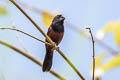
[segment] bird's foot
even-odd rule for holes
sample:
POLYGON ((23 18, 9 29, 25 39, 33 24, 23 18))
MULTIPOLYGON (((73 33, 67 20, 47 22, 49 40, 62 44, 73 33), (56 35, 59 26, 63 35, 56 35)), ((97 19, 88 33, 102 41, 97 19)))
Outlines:
POLYGON ((58 52, 60 48, 59 47, 58 45, 56 49, 58 52))
POLYGON ((55 44, 57 43, 54 43, 53 48, 50 50, 54 51, 55 49, 58 50, 59 50, 59 47, 55 44))

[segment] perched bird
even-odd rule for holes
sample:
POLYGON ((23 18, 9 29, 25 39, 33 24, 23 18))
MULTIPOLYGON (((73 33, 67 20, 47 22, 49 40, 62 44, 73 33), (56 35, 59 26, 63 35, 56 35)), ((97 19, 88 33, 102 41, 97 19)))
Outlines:
MULTIPOLYGON (((64 24, 63 26, 65 18, 61 15, 56 15, 58 16, 55 16, 48 30, 47 34, 53 41, 57 46, 61 41, 63 37, 64 33, 64 24)), ((51 50, 54 48, 52 47, 51 46, 46 44, 45 46, 46 48, 46 55, 44 59, 43 66, 42 68, 43 72, 46 72, 50 70, 52 65, 53 56, 53 52, 55 51, 51 50)), ((47 39, 46 42, 48 42, 47 39)))

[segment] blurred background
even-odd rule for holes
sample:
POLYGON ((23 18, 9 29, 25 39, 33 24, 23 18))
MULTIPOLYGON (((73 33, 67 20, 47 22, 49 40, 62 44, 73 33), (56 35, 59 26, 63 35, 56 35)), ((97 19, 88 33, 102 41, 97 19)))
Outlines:
MULTIPOLYGON (((50 17, 57 14, 61 14, 66 18, 64 26, 65 26, 65 32, 64 37, 62 41, 59 46, 60 48, 69 59, 83 75, 86 79, 86 80, 90 80, 92 78, 90 72, 91 74, 92 58, 92 43, 90 38, 88 34, 89 34, 88 30, 85 29, 88 24, 91 29, 95 39, 95 45, 96 67, 96 77, 98 77, 102 80, 119 80, 120 78, 119 74, 120 70, 120 56, 118 55, 120 50, 120 9, 119 11, 120 4, 119 6, 120 1, 118 0, 63 0, 59 0, 61 1, 55 0, 15 0, 32 18, 42 29, 46 33, 48 29, 48 24, 49 26, 53 17, 50 17)), ((0 45, 0 80, 59 80, 48 72, 42 72, 42 69, 38 65, 34 63, 30 60, 14 51, 2 45, 0 45)), ((7 0, 0 0, 0 27, 13 27, 13 23, 16 28, 28 33, 42 40, 46 40, 43 36, 33 25, 12 3, 7 0)), ((16 37, 16 34, 18 34, 20 39, 21 39, 24 44, 24 46, 31 54, 42 62, 44 60, 45 52, 45 48, 44 44, 29 37, 23 34, 8 30, 0 30, 0 40, 3 40, 10 43, 19 48, 23 50, 23 48, 20 43, 16 37)), ((57 52, 58 51, 54 51, 54 56, 52 69, 53 69, 57 72, 65 77, 69 80, 81 80, 78 76, 67 63, 57 52)))

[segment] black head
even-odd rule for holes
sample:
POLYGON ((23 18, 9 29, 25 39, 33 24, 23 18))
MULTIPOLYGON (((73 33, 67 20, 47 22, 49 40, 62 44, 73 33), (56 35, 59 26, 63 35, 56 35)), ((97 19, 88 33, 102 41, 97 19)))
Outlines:
POLYGON ((53 24, 60 24, 61 23, 62 25, 65 19, 62 15, 56 15, 53 20, 52 23, 53 24))
POLYGON ((54 30, 59 32, 64 31, 64 27, 63 24, 65 19, 62 15, 58 15, 56 16, 55 16, 52 22, 52 26, 54 30))

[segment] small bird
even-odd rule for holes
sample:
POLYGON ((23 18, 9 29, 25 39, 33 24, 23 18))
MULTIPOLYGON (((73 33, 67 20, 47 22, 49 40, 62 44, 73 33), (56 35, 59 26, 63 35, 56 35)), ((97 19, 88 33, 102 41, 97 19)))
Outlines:
MULTIPOLYGON (((57 46, 61 41, 63 37, 64 33, 64 24, 63 26, 65 18, 61 15, 56 15, 53 20, 48 30, 47 34, 53 41, 57 46)), ((51 50, 54 48, 51 46, 46 44, 45 46, 46 48, 46 56, 45 56, 42 69, 44 73, 45 72, 50 71, 51 67, 52 67, 53 53, 55 51, 51 50)), ((47 39, 46 42, 48 42, 47 39)))

